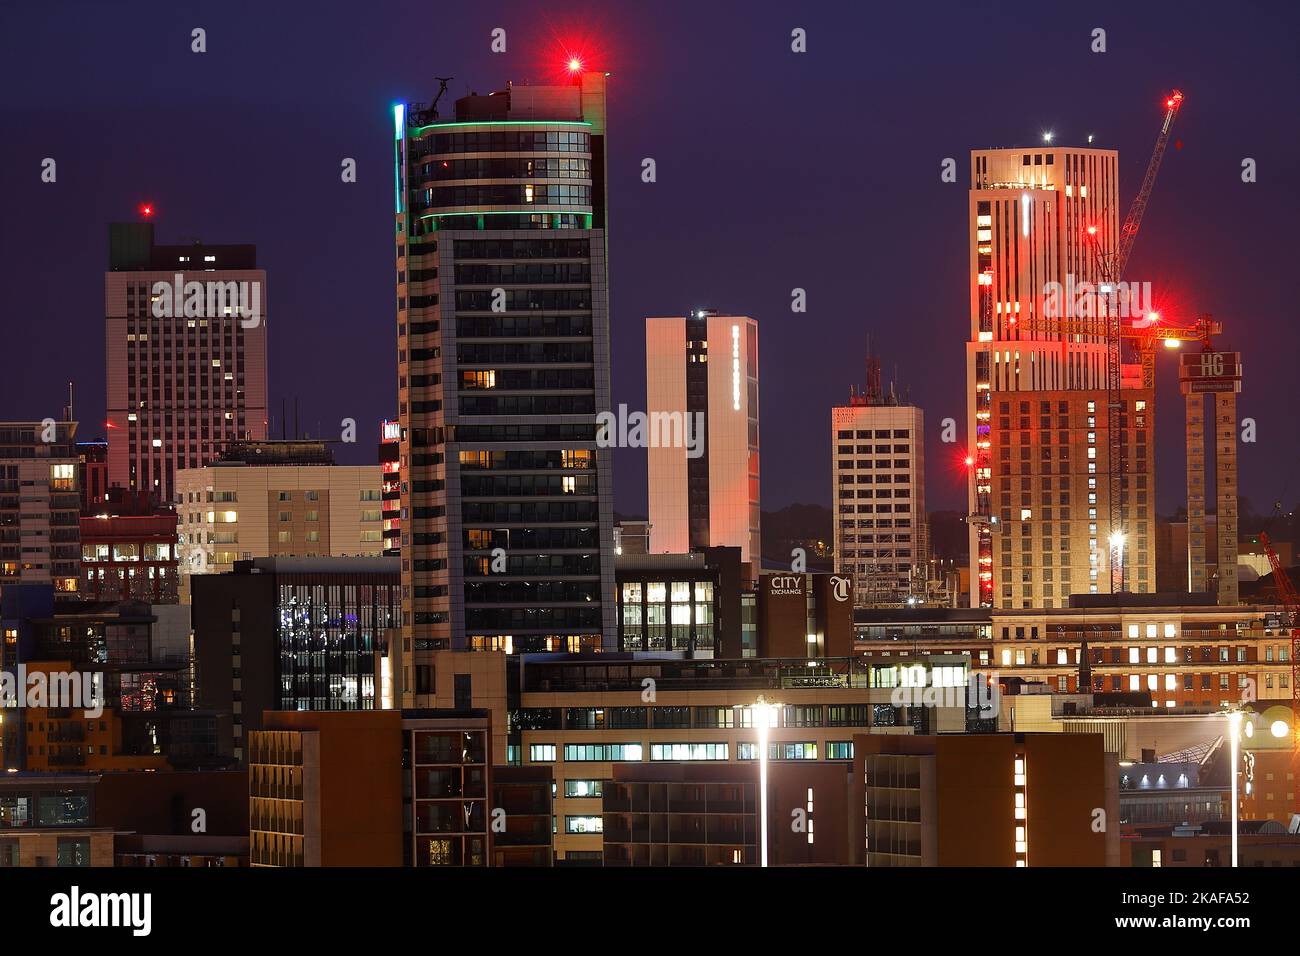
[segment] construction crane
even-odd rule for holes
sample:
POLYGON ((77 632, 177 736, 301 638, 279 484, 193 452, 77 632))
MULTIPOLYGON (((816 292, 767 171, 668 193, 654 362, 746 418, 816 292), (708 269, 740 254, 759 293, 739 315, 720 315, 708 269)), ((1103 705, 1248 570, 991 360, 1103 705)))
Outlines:
MULTIPOLYGON (((1126 446, 1122 423, 1122 395, 1121 340, 1123 333, 1122 320, 1118 309, 1108 309, 1105 321, 1107 395, 1108 479, 1112 591, 1124 591, 1122 551, 1125 528, 1122 487, 1126 470, 1126 446)), ((1185 97, 1176 89, 1165 98, 1165 112, 1160 131, 1141 186, 1130 207, 1120 231, 1119 241, 1113 253, 1106 254, 1101 251, 1095 225, 1086 230, 1101 283, 1100 289, 1103 302, 1117 289, 1138 234, 1169 140, 1174 121, 1185 97)))
POLYGON ((1267 555, 1279 601, 1290 617, 1292 712, 1291 722, 1293 750, 1300 752, 1300 599, 1267 534, 1261 531, 1259 539, 1267 555))

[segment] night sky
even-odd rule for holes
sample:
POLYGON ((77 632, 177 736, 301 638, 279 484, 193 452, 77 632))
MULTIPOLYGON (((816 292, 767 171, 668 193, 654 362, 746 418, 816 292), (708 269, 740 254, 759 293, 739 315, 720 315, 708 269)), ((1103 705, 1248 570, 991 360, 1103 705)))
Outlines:
MULTIPOLYGON (((1125 207, 1138 186, 1158 129, 1163 93, 1177 85, 1187 97, 1126 278, 1152 281, 1164 316, 1186 322, 1206 310, 1226 324, 1222 345, 1244 352, 1245 384, 1238 411, 1258 423, 1258 443, 1241 446, 1242 490, 1259 512, 1297 496, 1296 312, 1300 213, 1295 39, 1300 26, 1296 3, 937 4, 406 2, 4 2, 0 10, 0 419, 58 417, 69 377, 77 383, 82 438, 103 436, 103 286, 108 222, 133 218, 141 201, 155 203, 158 241, 253 242, 268 276, 271 401, 278 436, 280 398, 301 399, 303 428, 337 438, 341 418, 358 420, 359 442, 339 449, 341 462, 374 462, 379 419, 396 414, 391 103, 432 98, 435 75, 453 75, 452 94, 501 88, 507 80, 553 81, 570 51, 609 72, 613 381, 615 402, 644 407, 643 318, 702 307, 755 316, 760 324, 763 507, 830 501, 829 408, 863 380, 867 337, 927 415, 928 506, 965 508, 960 447, 939 443, 939 419, 964 420, 963 344, 968 332, 965 235, 968 150, 1034 144, 1050 129, 1060 144, 1119 148, 1125 207), (1089 52, 1092 28, 1106 28, 1108 53, 1089 52), (358 183, 340 182, 342 158, 358 160, 358 183), (790 312, 792 288, 807 289, 808 313, 790 312), (40 182, 42 158, 57 159, 57 184, 40 182), (493 28, 507 30, 508 53, 489 52, 493 28), (807 30, 808 53, 790 52, 792 28, 807 30), (957 159, 958 183, 939 181, 944 157, 957 159), (190 52, 192 28, 206 29, 208 53, 190 52), (1258 161, 1258 183, 1241 182, 1242 158, 1258 161), (656 159, 658 182, 641 182, 642 158, 656 159)), ((1162 514, 1183 503, 1183 416, 1173 357, 1160 354, 1157 483, 1162 514)), ((616 453, 616 508, 645 512, 644 453, 616 453)))

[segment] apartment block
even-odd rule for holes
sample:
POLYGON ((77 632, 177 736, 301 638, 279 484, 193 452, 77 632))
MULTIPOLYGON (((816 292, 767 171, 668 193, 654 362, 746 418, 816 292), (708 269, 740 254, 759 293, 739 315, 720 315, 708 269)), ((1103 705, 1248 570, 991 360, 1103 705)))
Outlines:
POLYGON ((8 583, 51 583, 58 592, 77 593, 80 579, 80 538, 79 521, 81 502, 77 479, 78 459, 75 442, 77 422, 56 422, 52 419, 40 422, 0 422, 0 594, 8 583))
MULTIPOLYGON (((1154 544, 1153 393, 1143 387, 1139 364, 1121 368, 1123 390, 1114 417, 1122 459, 1112 463, 1105 324, 1097 298, 1077 291, 1101 281, 1100 261, 1112 255, 1119 241, 1117 153, 1109 149, 1043 147, 972 151, 969 202, 970 333, 967 346, 970 545, 973 606, 1064 607, 1070 593, 1150 592, 1154 590, 1154 544), (1112 515, 1108 479, 1113 473, 1119 483, 1119 511, 1112 515)), ((1130 309, 1143 307, 1141 292, 1126 302, 1130 309)))
POLYGON ((471 94, 442 105, 399 104, 394 107, 395 251, 404 623, 415 657, 440 649, 570 652, 615 647, 611 450, 598 445, 594 416, 610 408, 606 232, 605 73, 574 70, 568 84, 511 84, 488 95, 471 94))

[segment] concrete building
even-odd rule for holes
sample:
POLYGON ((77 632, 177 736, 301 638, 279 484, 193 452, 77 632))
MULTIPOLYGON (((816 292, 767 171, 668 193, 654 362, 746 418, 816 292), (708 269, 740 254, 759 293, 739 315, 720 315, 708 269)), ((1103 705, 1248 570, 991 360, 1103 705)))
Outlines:
POLYGON ((1119 826, 1094 827, 1099 808, 1108 820, 1119 821, 1118 762, 1105 752, 1101 735, 1016 733, 925 736, 855 735, 855 795, 849 805, 864 810, 863 859, 868 867, 917 866, 1118 866, 1120 861, 1119 826))
POLYGON ((179 552, 182 599, 188 602, 192 576, 230 571, 236 561, 265 557, 380 556, 384 549, 381 465, 335 465, 324 441, 239 443, 207 467, 178 470, 176 477, 179 552))
MULTIPOLYGON (((1111 462, 1104 325, 1095 297, 1079 290, 1101 279, 1086 231, 1092 227, 1102 256, 1110 255, 1119 240, 1117 153, 1107 149, 1042 147, 972 151, 969 202, 970 335, 967 344, 967 406, 972 606, 1064 607, 1070 593, 1149 592, 1154 590, 1153 390, 1143 388, 1140 365, 1124 366, 1122 406, 1117 412, 1123 461, 1111 462), (1113 468, 1121 484, 1120 512, 1111 516, 1108 478, 1113 468)), ((1143 306, 1140 293, 1125 301, 1129 310, 1143 306)))
POLYGON ((1187 466, 1187 589, 1193 592, 1214 591, 1219 604, 1234 605, 1238 600, 1238 494, 1237 442, 1239 423, 1235 405, 1241 388, 1242 370, 1240 353, 1204 351, 1180 356, 1180 385, 1186 404, 1187 466), (1208 503, 1214 501, 1213 527, 1207 527, 1208 503), (1211 453, 1212 468, 1206 469, 1207 445, 1211 453), (1206 404, 1211 409, 1207 428, 1206 404), (1210 532, 1216 540, 1207 541, 1210 532))
POLYGON ((835 572, 852 576, 854 606, 904 603, 909 596, 924 597, 928 559, 927 514, 925 507, 924 416, 920 407, 882 401, 873 404, 870 397, 831 409, 835 572))
POLYGON ((742 561, 761 568, 759 436, 758 324, 751 318, 697 310, 683 317, 646 318, 647 423, 649 516, 654 550, 680 553, 715 546, 740 547, 742 561))
POLYGON ((243 761, 247 736, 260 728, 264 710, 330 711, 371 710, 394 707, 400 670, 396 649, 400 625, 400 581, 397 558, 274 558, 238 562, 232 572, 196 577, 192 607, 198 707, 230 714, 229 737, 221 742, 221 752, 243 761))
POLYGON ((81 501, 77 482, 78 456, 74 442, 77 422, 47 420, 40 422, 0 422, 0 594, 8 583, 50 583, 58 592, 77 593, 80 579, 80 541, 79 520, 81 501))
POLYGON ((267 433, 266 273, 256 266, 256 248, 251 245, 157 245, 152 222, 110 224, 109 265, 105 277, 106 408, 109 433, 108 471, 110 484, 148 492, 161 504, 173 501, 175 472, 207 466, 226 443, 239 439, 263 439, 267 433))
POLYGON ((592 418, 610 407, 606 223, 605 74, 575 70, 565 86, 512 84, 487 96, 471 94, 441 107, 402 103, 395 107, 395 248, 404 614, 405 638, 416 643, 415 657, 436 649, 571 651, 615 648, 611 451, 597 445, 592 418))

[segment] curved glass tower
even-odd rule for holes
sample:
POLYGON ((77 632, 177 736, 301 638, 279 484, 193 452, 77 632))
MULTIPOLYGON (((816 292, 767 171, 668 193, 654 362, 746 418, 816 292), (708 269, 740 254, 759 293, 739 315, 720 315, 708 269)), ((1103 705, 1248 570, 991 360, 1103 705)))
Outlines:
POLYGON ((610 407, 605 222, 605 75, 580 74, 563 86, 517 86, 456 100, 453 118, 418 104, 395 106, 396 243, 403 602, 404 688, 415 697, 432 692, 432 666, 421 662, 421 652, 447 648, 528 652, 595 650, 614 647, 611 452, 596 447, 595 414, 610 407))

